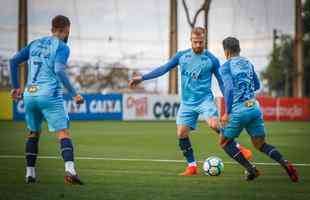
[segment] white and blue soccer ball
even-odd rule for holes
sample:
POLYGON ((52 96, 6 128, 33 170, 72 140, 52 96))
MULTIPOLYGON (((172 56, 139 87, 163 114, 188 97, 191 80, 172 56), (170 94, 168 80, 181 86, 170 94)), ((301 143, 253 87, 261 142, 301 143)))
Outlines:
POLYGON ((203 169, 205 174, 211 176, 219 176, 222 172, 223 174, 224 166, 224 165, 221 159, 215 156, 211 156, 206 159, 203 164, 203 169))

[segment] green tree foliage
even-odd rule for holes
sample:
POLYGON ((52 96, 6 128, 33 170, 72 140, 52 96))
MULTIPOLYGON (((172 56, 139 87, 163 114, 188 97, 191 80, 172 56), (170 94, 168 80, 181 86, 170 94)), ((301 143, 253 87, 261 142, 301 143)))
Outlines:
POLYGON ((275 46, 270 57, 270 62, 265 72, 262 73, 263 78, 268 80, 268 86, 270 90, 275 92, 277 96, 292 96, 292 85, 291 85, 294 72, 293 63, 293 42, 292 38, 288 35, 281 35, 279 38, 279 44, 275 45, 275 46))
POLYGON ((304 46, 304 58, 305 76, 305 94, 306 96, 310 96, 310 86, 309 82, 310 78, 310 0, 306 0, 306 1, 304 5, 304 46))
POLYGON ((303 14, 304 18, 303 16, 304 26, 304 32, 306 36, 306 34, 308 35, 308 39, 309 39, 310 29, 310 0, 306 0, 306 1, 303 7, 303 12, 304 16, 303 14))
MULTIPOLYGON (((294 67, 294 61, 293 40, 291 36, 284 34, 278 37, 275 47, 274 47, 270 57, 270 61, 265 72, 262 73, 262 77, 268 80, 268 84, 269 90, 274 92, 278 96, 292 96, 293 92, 293 79, 296 74, 296 71, 294 67)), ((309 82, 310 78, 310 0, 306 0, 304 7, 303 13, 304 31, 304 63, 305 77, 304 75, 305 96, 310 96, 310 86, 309 82)))

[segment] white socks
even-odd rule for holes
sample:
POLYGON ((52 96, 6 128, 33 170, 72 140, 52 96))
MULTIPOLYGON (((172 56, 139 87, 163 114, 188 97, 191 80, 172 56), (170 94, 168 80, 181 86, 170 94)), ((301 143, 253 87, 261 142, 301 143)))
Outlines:
POLYGON ((65 171, 71 173, 72 175, 76 175, 77 174, 75 170, 74 163, 73 161, 69 161, 65 162, 65 171))
MULTIPOLYGON (((71 161, 67 161, 66 163, 65 161, 65 171, 71 173, 72 175, 76 175, 77 174, 75 170, 74 164, 75 163, 71 161)), ((29 177, 30 176, 34 178, 36 177, 35 168, 36 167, 31 167, 27 166, 26 169, 26 177, 29 177)))
POLYGON ((190 167, 195 166, 197 166, 197 164, 194 160, 194 162, 188 163, 189 168, 190 167))
POLYGON ((36 177, 35 171, 35 167, 28 167, 27 165, 26 170, 26 177, 29 177, 30 176, 34 178, 36 177))

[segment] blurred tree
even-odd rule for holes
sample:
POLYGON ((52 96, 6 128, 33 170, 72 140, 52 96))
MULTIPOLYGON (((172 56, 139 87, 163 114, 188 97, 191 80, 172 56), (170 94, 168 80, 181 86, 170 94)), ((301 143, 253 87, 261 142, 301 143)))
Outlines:
MULTIPOLYGON (((278 39, 278 41, 274 43, 274 47, 270 57, 270 61, 268 65, 266 70, 262 73, 262 77, 268 80, 269 91, 277 96, 292 96, 293 92, 293 77, 296 73, 294 66, 293 57, 294 53, 293 48, 293 41, 292 37, 288 35, 283 34, 278 37, 274 37, 278 39)), ((306 81, 310 79, 310 0, 306 0, 303 9, 304 35, 304 78, 305 96, 310 96, 310 84, 306 81)))
POLYGON ((262 74, 263 78, 268 80, 268 85, 270 92, 275 92, 275 96, 292 96, 292 80, 294 72, 293 69, 293 41, 290 35, 281 35, 279 38, 279 44, 274 47, 270 57, 271 59, 266 70, 262 74))
POLYGON ((307 35, 308 39, 309 39, 310 31, 310 1, 308 0, 306 0, 306 1, 303 7, 303 14, 304 18, 303 16, 304 26, 304 34, 307 35))
POLYGON ((303 15, 304 27, 304 62, 305 80, 305 96, 310 96, 310 85, 308 81, 310 80, 310 0, 306 0, 303 10, 304 11, 303 15))
POLYGON ((197 20, 199 14, 205 10, 205 7, 209 6, 209 5, 211 1, 212 0, 204 0, 203 4, 201 6, 195 13, 193 19, 191 19, 188 7, 186 1, 187 0, 182 0, 182 2, 185 12, 187 21, 191 28, 194 28, 196 24, 197 20))
POLYGON ((205 42, 205 46, 207 49, 208 45, 208 18, 211 1, 212 0, 204 0, 203 4, 200 7, 195 13, 193 17, 193 19, 191 19, 188 7, 186 1, 187 0, 182 0, 183 7, 185 11, 186 17, 188 23, 192 29, 195 27, 197 20, 198 17, 201 12, 204 12, 204 17, 205 21, 204 25, 206 29, 206 31, 205 38, 206 38, 205 42))

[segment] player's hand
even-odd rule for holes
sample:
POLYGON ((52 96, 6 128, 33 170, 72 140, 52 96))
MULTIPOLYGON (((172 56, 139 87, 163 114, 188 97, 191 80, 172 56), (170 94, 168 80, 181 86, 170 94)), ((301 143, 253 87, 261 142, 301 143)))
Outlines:
POLYGON ((84 98, 82 96, 78 94, 78 96, 77 94, 74 98, 75 103, 79 105, 79 104, 83 104, 84 102, 84 98))
POLYGON ((142 76, 138 75, 140 76, 134 76, 129 82, 129 88, 133 88, 143 81, 142 76))
POLYGON ((223 126, 227 126, 225 125, 227 124, 229 120, 229 116, 226 112, 221 118, 221 122, 223 126))
POLYGON ((15 89, 12 89, 11 92, 11 98, 14 100, 21 100, 22 98, 22 90, 19 88, 15 89))

